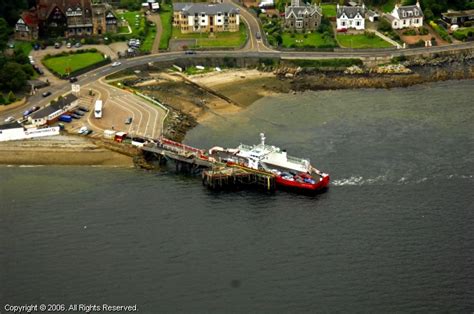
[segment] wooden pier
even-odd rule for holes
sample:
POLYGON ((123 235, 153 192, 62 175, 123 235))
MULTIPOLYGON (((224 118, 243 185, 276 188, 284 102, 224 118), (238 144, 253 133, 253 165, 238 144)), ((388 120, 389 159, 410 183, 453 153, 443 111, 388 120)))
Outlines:
POLYGON ((195 174, 202 173, 202 181, 204 185, 213 190, 228 190, 257 189, 272 192, 276 190, 276 179, 274 174, 260 170, 252 169, 235 164, 228 164, 220 162, 219 158, 214 158, 209 156, 202 150, 179 143, 166 139, 161 139, 156 142, 145 145, 141 149, 146 152, 151 153, 160 159, 160 163, 169 160, 174 160, 176 167, 176 171, 182 171, 195 174))
POLYGON ((254 188, 270 192, 275 191, 276 185, 275 177, 273 174, 251 169, 245 169, 233 166, 227 166, 223 167, 215 167, 210 170, 203 171, 202 176, 202 181, 204 185, 213 190, 237 190, 254 188))

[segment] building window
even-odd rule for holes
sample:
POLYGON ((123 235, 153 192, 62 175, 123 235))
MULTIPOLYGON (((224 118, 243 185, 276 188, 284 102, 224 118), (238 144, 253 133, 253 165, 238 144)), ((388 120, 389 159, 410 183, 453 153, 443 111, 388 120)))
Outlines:
POLYGON ((360 26, 360 21, 357 21, 356 24, 358 26, 360 26))
POLYGON ((344 21, 342 21, 341 25, 344 26, 346 26, 346 22, 344 21))

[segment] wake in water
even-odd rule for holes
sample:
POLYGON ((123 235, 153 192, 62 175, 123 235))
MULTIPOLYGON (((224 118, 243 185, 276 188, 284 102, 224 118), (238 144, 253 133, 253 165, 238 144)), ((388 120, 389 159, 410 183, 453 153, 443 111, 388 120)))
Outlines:
POLYGON ((447 180, 460 179, 474 180, 474 175, 465 175, 451 174, 446 176, 438 175, 434 176, 430 178, 426 177, 418 178, 410 178, 402 176, 401 178, 391 178, 386 175, 382 175, 372 178, 365 178, 361 176, 354 176, 347 178, 337 179, 332 181, 330 185, 337 186, 352 186, 375 185, 384 185, 388 183, 394 185, 419 184, 429 180, 439 180, 442 176, 447 180))

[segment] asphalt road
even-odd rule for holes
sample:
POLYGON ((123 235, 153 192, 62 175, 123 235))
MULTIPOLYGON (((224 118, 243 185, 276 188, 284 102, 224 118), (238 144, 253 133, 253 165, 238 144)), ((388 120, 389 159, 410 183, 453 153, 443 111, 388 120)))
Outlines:
MULTIPOLYGON (((82 88, 90 88, 99 79, 103 77, 126 68, 153 62, 171 61, 183 58, 193 58, 202 57, 206 58, 227 57, 258 57, 262 58, 269 57, 288 59, 313 59, 336 58, 360 58, 374 60, 394 57, 403 55, 409 56, 450 51, 456 51, 470 49, 474 49, 474 42, 453 45, 408 49, 386 50, 347 50, 331 52, 310 51, 306 52, 299 52, 275 51, 265 47, 262 42, 257 40, 254 35, 253 29, 258 27, 256 20, 252 15, 245 10, 241 10, 245 19, 250 27, 250 37, 249 44, 241 50, 225 51, 206 51, 198 52, 193 55, 187 55, 183 52, 172 52, 149 55, 130 59, 121 59, 122 64, 118 67, 114 67, 107 65, 80 76, 76 84, 80 84, 82 88)), ((53 85, 46 89, 52 92, 51 96, 45 98, 41 96, 41 93, 31 96, 25 105, 11 110, 6 110, 0 113, 0 124, 7 116, 13 116, 19 119, 22 112, 32 106, 45 106, 52 100, 65 93, 71 90, 71 85, 67 80, 62 83, 53 85)))

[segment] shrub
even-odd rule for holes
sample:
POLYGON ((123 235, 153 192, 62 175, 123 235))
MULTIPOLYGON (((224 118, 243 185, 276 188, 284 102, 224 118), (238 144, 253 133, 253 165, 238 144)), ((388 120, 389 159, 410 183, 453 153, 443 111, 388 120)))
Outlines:
POLYGON ((367 38, 375 38, 376 34, 375 36, 375 33, 367 31, 365 31, 364 34, 367 38))
POLYGON ((433 21, 430 21, 429 23, 431 27, 435 30, 442 39, 451 43, 452 42, 451 38, 450 38, 448 33, 445 29, 441 27, 433 21))
POLYGON ((12 103, 12 102, 16 101, 16 97, 14 93, 11 90, 8 94, 7 99, 8 103, 12 103))
POLYGON ((392 29, 390 22, 383 18, 381 18, 379 23, 378 28, 379 31, 384 32, 390 32, 392 29))
POLYGON ((412 36, 418 35, 417 34, 417 33, 415 29, 407 29, 409 30, 405 30, 403 33, 403 35, 412 36))
POLYGON ((3 93, 0 92, 0 105, 4 105, 5 103, 5 99, 3 93))
POLYGON ((419 30, 419 34, 422 35, 428 35, 429 33, 428 29, 424 28, 426 27, 421 27, 419 30))

